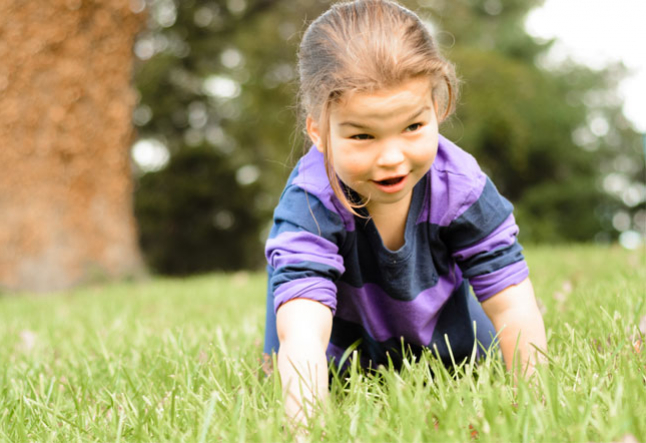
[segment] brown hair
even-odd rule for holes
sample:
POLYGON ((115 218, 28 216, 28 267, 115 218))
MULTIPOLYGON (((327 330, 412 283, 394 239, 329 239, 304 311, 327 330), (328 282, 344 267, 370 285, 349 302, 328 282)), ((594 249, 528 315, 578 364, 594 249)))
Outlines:
POLYGON ((355 214, 361 205, 348 201, 336 176, 328 144, 329 136, 329 121, 331 105, 346 93, 358 91, 372 91, 398 85, 412 77, 427 76, 432 84, 432 95, 438 106, 440 122, 444 120, 453 112, 457 96, 457 81, 453 65, 443 58, 426 27, 416 14, 393 1, 385 0, 357 0, 351 2, 337 3, 310 24, 301 42, 299 53, 300 99, 303 117, 310 116, 318 123, 320 134, 320 147, 324 153, 328 178, 335 194, 346 208, 355 214))

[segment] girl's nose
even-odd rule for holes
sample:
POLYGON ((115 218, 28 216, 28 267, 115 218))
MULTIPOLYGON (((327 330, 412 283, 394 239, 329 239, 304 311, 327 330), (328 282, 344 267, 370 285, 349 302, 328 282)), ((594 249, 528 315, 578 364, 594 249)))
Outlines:
POLYGON ((384 145, 376 164, 381 167, 389 167, 396 166, 403 162, 405 158, 402 147, 396 142, 392 142, 384 145))

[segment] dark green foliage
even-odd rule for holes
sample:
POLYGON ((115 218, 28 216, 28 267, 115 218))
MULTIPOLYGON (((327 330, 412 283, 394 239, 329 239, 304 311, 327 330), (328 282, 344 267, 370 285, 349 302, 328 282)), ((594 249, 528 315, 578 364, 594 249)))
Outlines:
POLYGON ((461 72, 467 73, 457 117, 443 132, 474 155, 505 196, 514 202, 523 239, 547 241, 568 240, 586 241, 592 239, 602 228, 598 219, 594 217, 595 208, 604 202, 604 194, 595 184, 597 158, 573 143, 572 133, 586 116, 586 109, 583 104, 569 105, 562 99, 568 89, 559 76, 545 74, 534 66, 500 54, 469 49, 456 50, 451 53, 461 72))
POLYGON ((236 180, 236 175, 225 157, 211 149, 199 147, 179 151, 165 169, 143 175, 139 180, 135 210, 141 231, 141 245, 149 265, 155 271, 166 274, 180 275, 217 269, 228 270, 256 267, 264 260, 262 250, 258 246, 259 229, 264 221, 255 208, 255 200, 259 192, 257 183, 241 187, 236 180))
POLYGON ((455 115, 440 131, 475 156, 503 194, 514 203, 523 241, 590 241, 596 238, 613 239, 617 234, 610 221, 620 208, 634 216, 640 205, 626 206, 620 194, 610 195, 604 191, 602 184, 607 173, 614 172, 612 165, 618 157, 631 158, 633 167, 621 172, 630 181, 637 183, 643 180, 644 168, 639 151, 637 136, 621 113, 621 101, 617 98, 616 87, 625 71, 621 65, 598 71, 570 63, 549 71, 541 67, 541 59, 552 42, 538 43, 522 29, 526 13, 542 2, 534 0, 490 0, 483 2, 464 0, 444 1, 424 1, 429 7, 429 20, 442 30, 438 36, 448 59, 454 63, 462 83, 461 96, 455 115), (607 133, 593 134, 591 128, 594 118, 608 124, 607 133), (588 135, 576 138, 576 133, 588 135))
POLYGON ((257 266, 264 260, 262 253, 264 240, 258 235, 267 225, 290 170, 300 155, 303 142, 295 122, 295 58, 302 23, 309 10, 314 17, 326 7, 315 1, 283 1, 251 0, 246 2, 157 0, 150 3, 149 29, 141 35, 140 40, 158 48, 150 59, 141 62, 136 73, 136 83, 141 95, 140 108, 151 110, 152 118, 138 122, 140 138, 152 137, 162 141, 171 153, 171 164, 162 172, 143 176, 136 196, 142 244, 146 257, 155 270, 162 273, 181 274, 257 266), (214 74, 234 82, 240 93, 230 97, 213 96, 204 89, 204 81, 214 74), (178 166, 176 156, 195 155, 195 147, 208 164, 208 184, 191 184, 195 177, 186 157, 178 166), (219 231, 210 224, 212 212, 223 207, 235 214, 236 225, 227 231, 219 231), (236 174, 245 165, 260 172, 254 184, 245 188, 237 186, 236 174), (152 207, 159 198, 157 186, 163 186, 172 201, 160 202, 161 208, 152 207), (175 21, 166 19, 165 27, 160 24, 159 16, 163 10, 174 11, 175 21), (157 213, 157 219, 142 218, 144 206, 147 214, 157 213), (246 7, 239 11, 235 6, 244 3, 246 7), (172 186, 182 186, 182 190, 172 190, 172 186), (183 226, 189 220, 199 220, 183 226))

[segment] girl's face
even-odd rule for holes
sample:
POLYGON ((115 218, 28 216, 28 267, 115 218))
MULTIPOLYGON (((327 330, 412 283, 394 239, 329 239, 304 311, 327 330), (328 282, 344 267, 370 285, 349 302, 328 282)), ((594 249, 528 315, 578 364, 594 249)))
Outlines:
MULTIPOLYGON (((398 203, 407 205, 410 201, 414 185, 426 174, 434 160, 438 149, 438 124, 435 106, 432 100, 431 83, 428 78, 412 78, 395 87, 369 92, 358 92, 343 98, 331 106, 329 149, 333 168, 343 183, 369 201, 367 208, 369 212, 398 207, 398 203)), ((319 149, 320 134, 316 122, 308 118, 307 129, 310 136, 319 149)))

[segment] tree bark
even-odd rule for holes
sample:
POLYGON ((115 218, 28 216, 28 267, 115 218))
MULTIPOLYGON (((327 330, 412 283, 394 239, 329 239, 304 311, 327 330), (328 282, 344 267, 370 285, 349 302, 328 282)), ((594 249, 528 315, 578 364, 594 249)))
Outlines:
POLYGON ((97 0, 0 0, 0 288, 41 292, 64 289, 78 284, 141 274, 143 269, 133 212, 133 188, 129 151, 134 134, 130 118, 137 96, 131 84, 133 60, 132 48, 135 36, 144 22, 144 14, 131 11, 132 0, 101 1, 97 0))

